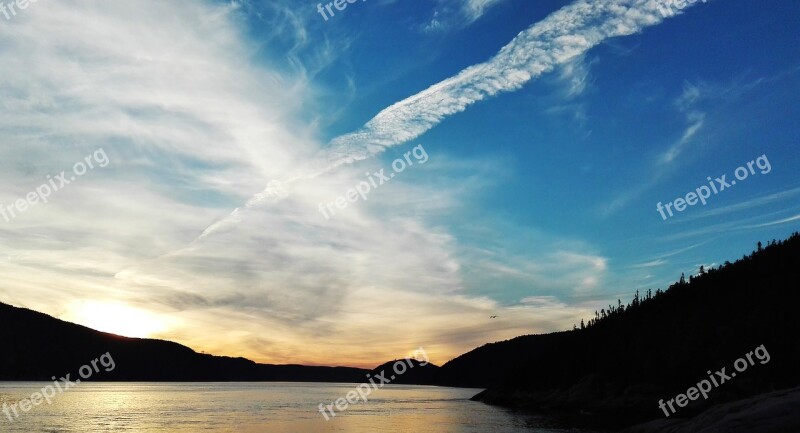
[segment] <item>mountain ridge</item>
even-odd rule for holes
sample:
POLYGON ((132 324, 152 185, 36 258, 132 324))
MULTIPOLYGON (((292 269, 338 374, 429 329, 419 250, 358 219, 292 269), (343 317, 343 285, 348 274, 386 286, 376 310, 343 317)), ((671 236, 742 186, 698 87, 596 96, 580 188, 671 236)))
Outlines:
POLYGON ((295 364, 260 364, 242 357, 217 356, 199 353, 188 347, 168 340, 126 337, 100 331, 52 317, 44 313, 0 303, 0 335, 7 347, 0 356, 0 380, 48 380, 55 374, 68 374, 103 353, 110 353, 118 368, 95 376, 92 380, 105 381, 267 381, 360 382, 370 370, 351 367, 306 366, 295 364))

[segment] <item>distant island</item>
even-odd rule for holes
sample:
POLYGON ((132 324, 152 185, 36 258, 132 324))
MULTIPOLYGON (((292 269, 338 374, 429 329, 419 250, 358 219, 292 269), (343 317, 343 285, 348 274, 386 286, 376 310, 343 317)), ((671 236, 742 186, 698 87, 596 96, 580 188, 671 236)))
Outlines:
MULTIPOLYGON (((620 428, 651 420, 657 423, 652 432, 707 410, 710 406, 748 400, 788 398, 798 399, 799 391, 779 391, 800 386, 800 322, 797 317, 800 294, 800 234, 795 233, 786 240, 759 244, 753 253, 718 267, 700 269, 697 275, 681 278, 666 290, 637 292, 628 304, 618 300, 570 330, 541 335, 528 335, 479 347, 440 366, 419 364, 392 383, 485 388, 474 400, 556 416, 572 423, 620 428), (669 420, 657 402, 682 393, 712 372, 729 365, 759 345, 769 349, 770 363, 755 366, 701 398, 692 400, 669 420)), ((106 352, 112 352, 118 368, 96 378, 105 381, 272 381, 364 383, 367 374, 375 374, 390 365, 391 361, 372 370, 358 368, 260 364, 246 359, 200 354, 187 347, 169 341, 121 337, 62 321, 41 313, 0 303, 0 334, 5 346, 0 357, 0 381, 49 380, 55 374, 73 371, 93 357, 106 352)), ((648 432, 645 426, 636 431, 648 432)))

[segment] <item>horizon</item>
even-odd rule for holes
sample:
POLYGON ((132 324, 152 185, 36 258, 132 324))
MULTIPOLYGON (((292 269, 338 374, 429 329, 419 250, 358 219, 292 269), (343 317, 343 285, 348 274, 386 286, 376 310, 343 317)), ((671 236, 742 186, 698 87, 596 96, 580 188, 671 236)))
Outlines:
POLYGON ((444 0, 414 5, 390 0, 348 3, 343 9, 279 0, 141 2, 134 4, 100 4, 75 0, 53 4, 37 3, 0 17, 0 35, 7 49, 0 52, 0 132, 5 140, 0 159, 0 266, 6 278, 0 301, 104 332, 177 342, 199 353, 246 358, 258 363, 373 368, 423 348, 436 366, 482 345, 520 336, 569 330, 609 303, 629 300, 637 290, 658 289, 756 250, 756 243, 789 238, 800 222, 798 163, 800 50, 793 31, 800 4, 787 2, 755 8, 745 0, 693 2, 669 15, 659 0, 562 1, 536 5, 522 0, 444 0), (711 34, 709 22, 726 31, 711 34))
MULTIPOLYGON (((365 370, 372 370, 384 365, 403 359, 419 360, 421 351, 423 360, 427 359, 427 354, 421 346, 404 357, 395 357, 385 361, 376 362, 373 366, 368 365, 332 364, 272 364, 276 365, 295 365, 313 367, 353 368, 365 370)), ((100 332, 127 339, 140 340, 151 340, 164 341, 181 345, 179 342, 149 337, 132 337, 98 330, 76 323, 63 320, 41 312, 0 302, 0 303, 13 308, 22 308, 37 314, 44 314, 48 317, 71 324, 85 327, 91 331, 100 332)), ((706 268, 697 274, 691 275, 686 279, 684 275, 662 291, 666 293, 675 286, 682 284, 691 284, 692 277, 696 277, 713 272, 715 270, 724 269, 726 265, 734 264, 738 259, 733 262, 726 261, 724 265, 706 268)), ((509 341, 515 338, 583 330, 584 318, 580 318, 581 328, 574 324, 573 329, 556 330, 543 333, 519 335, 503 341, 509 341)), ((774 246, 768 242, 757 241, 757 248, 744 256, 749 258, 774 246)), ((449 362, 482 347, 482 346, 470 349, 439 364, 427 361, 425 363, 440 367, 449 362)), ((220 357, 243 358, 259 364, 265 364, 235 355, 221 355, 199 351, 184 345, 198 354, 220 357)), ((774 240, 779 243, 798 238, 800 232, 794 232, 786 238, 774 240)), ((644 291, 639 298, 642 302, 652 300, 651 295, 644 291)), ((594 318, 584 322, 587 328, 593 326, 597 322, 594 318)), ((621 305, 630 308, 633 300, 631 302, 621 301, 621 305)), ((658 295, 661 290, 659 289, 652 293, 658 295)), ((498 343, 501 341, 495 341, 487 343, 498 343)))

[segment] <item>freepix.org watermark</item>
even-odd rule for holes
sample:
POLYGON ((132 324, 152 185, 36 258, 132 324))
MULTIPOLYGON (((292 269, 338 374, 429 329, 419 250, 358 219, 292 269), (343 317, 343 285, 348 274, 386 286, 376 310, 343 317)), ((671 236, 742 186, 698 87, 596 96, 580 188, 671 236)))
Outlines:
POLYGON ((95 168, 95 164, 102 168, 107 166, 110 161, 103 148, 100 148, 92 154, 87 156, 73 165, 71 175, 67 175, 66 170, 52 177, 48 174, 47 178, 48 182, 41 185, 30 192, 23 198, 17 200, 12 204, 6 207, 0 202, 0 214, 8 223, 29 208, 39 203, 48 203, 49 197, 55 192, 75 181, 90 170, 95 168))
POLYGON ((393 172, 386 175, 385 168, 373 173, 366 173, 369 182, 365 181, 360 182, 352 188, 348 189, 344 196, 339 197, 333 201, 328 203, 319 203, 318 208, 322 215, 327 219, 336 214, 334 206, 340 210, 344 210, 349 204, 358 201, 359 199, 368 200, 367 196, 371 191, 388 182, 398 174, 402 172, 408 167, 414 166, 414 162, 411 157, 413 154, 414 160, 420 164, 425 164, 429 158, 427 153, 422 145, 417 145, 412 150, 405 153, 402 158, 395 159, 391 165, 393 172))
POLYGON ((357 2, 359 0, 337 0, 328 3, 323 7, 323 3, 317 4, 317 12, 323 17, 325 21, 329 21, 329 16, 331 17, 335 16, 335 12, 332 10, 335 8, 340 11, 343 11, 347 8, 348 4, 352 4, 357 2))
MULTIPOLYGON (((70 373, 65 376, 57 380, 55 376, 52 377, 53 385, 48 385, 42 388, 39 392, 35 392, 28 398, 23 399, 11 404, 4 402, 2 410, 11 423, 19 416, 18 408, 25 413, 29 412, 32 408, 40 405, 46 401, 48 405, 52 405, 53 399, 57 394, 61 394, 73 387, 81 383, 81 379, 70 381, 70 373)), ((99 363, 107 373, 115 370, 115 363, 110 353, 106 353, 79 368, 78 373, 82 379, 88 379, 95 373, 100 373, 99 363)))
POLYGON ((419 362, 419 366, 423 367, 429 364, 429 359, 427 354, 421 346, 409 357, 394 362, 392 366, 393 373, 383 370, 379 373, 374 375, 368 374, 366 376, 370 384, 364 383, 347 393, 345 397, 338 398, 332 403, 327 405, 320 403, 318 407, 319 412, 327 421, 336 416, 334 408, 339 411, 343 411, 347 409, 350 404, 354 404, 360 401, 367 402, 368 398, 372 391, 381 388, 410 369, 414 368, 414 364, 411 360, 415 360, 419 362))
POLYGON ((18 0, 10 2, 7 4, 0 1, 0 13, 5 17, 8 22, 13 17, 17 15, 18 11, 24 10, 28 8, 32 2, 36 4, 37 0, 18 0))
POLYGON ((673 403, 680 407, 686 407, 689 401, 697 400, 701 394, 705 400, 708 398, 708 394, 712 389, 712 382, 715 388, 736 377, 738 373, 744 372, 750 366, 754 366, 753 354, 757 358, 762 366, 770 361, 770 356, 763 344, 751 351, 741 358, 737 359, 734 363, 734 368, 737 372, 726 373, 726 366, 714 373, 707 371, 709 378, 702 380, 696 384, 696 387, 690 387, 685 394, 679 394, 674 398, 670 399, 665 403, 663 399, 660 399, 658 405, 663 411, 666 417, 668 417, 676 412, 673 403), (666 410, 668 405, 671 413, 666 410))
POLYGON ((685 197, 681 197, 674 200, 663 205, 661 202, 657 203, 656 210, 661 216, 663 220, 673 216, 673 207, 676 212, 683 212, 689 206, 693 206, 700 202, 704 207, 712 194, 715 195, 737 184, 737 180, 742 181, 746 179, 751 175, 757 174, 755 168, 759 169, 761 174, 767 174, 771 172, 771 165, 765 154, 736 169, 734 173, 735 179, 727 180, 727 175, 723 175, 712 181, 711 177, 707 177, 708 186, 704 185, 699 187, 693 192, 687 193, 685 197))

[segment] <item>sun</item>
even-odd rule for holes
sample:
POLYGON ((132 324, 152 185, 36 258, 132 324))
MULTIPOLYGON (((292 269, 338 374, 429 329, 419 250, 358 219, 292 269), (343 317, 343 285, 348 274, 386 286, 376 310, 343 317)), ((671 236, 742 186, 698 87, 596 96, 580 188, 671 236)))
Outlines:
POLYGON ((68 312, 60 317, 61 319, 82 325, 100 331, 128 337, 143 338, 150 337, 166 328, 166 322, 159 315, 118 302, 94 301, 80 301, 73 304, 68 308, 68 312))

